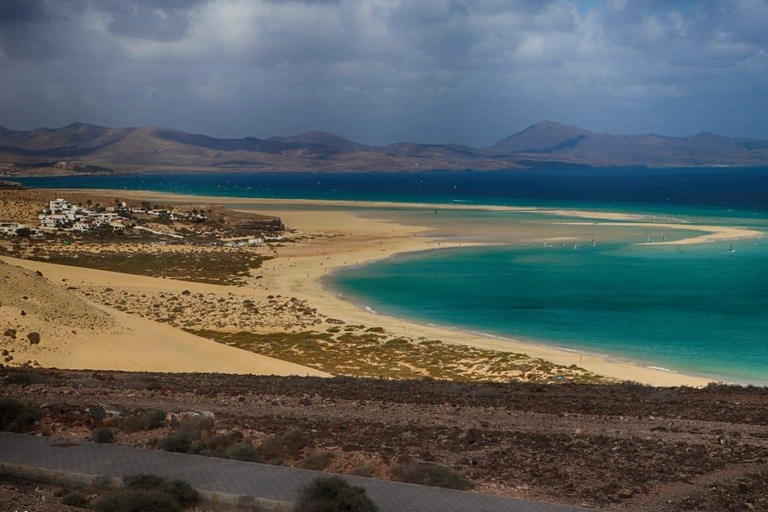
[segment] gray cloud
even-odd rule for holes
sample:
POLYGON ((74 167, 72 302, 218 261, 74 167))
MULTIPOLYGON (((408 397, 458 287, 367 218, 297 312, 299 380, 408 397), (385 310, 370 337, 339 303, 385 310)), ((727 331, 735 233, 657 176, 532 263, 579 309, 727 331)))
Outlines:
POLYGON ((544 117, 604 131, 688 134, 703 130, 768 138, 768 98, 768 1, 614 0, 484 0, 133 0, 0 0, 0 124, 18 128, 66 124, 75 120, 113 125, 162 125, 225 136, 286 134, 321 128, 372 143, 412 140, 485 145, 544 117))

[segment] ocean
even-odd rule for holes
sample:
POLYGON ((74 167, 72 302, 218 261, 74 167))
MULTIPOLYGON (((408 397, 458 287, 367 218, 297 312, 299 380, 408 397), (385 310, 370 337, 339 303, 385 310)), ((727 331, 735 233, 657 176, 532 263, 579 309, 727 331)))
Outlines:
MULTIPOLYGON (((637 361, 650 366, 747 383, 768 384, 768 239, 688 245, 643 244, 648 228, 624 230, 620 236, 606 236, 610 227, 591 227, 581 218, 579 227, 567 228, 544 217, 524 212, 444 211, 431 217, 425 212, 378 209, 364 214, 428 222, 435 236, 494 241, 495 246, 453 249, 399 255, 389 259, 335 273, 328 283, 346 297, 381 313, 468 330, 637 361), (555 233, 574 230, 583 242, 575 250, 571 243, 504 243, 504 233, 524 225, 530 232, 555 233), (597 235, 595 246, 587 242, 597 235)), ((572 208, 645 214, 657 222, 739 226, 768 231, 768 169, 611 169, 480 172, 235 174, 204 174, 20 179, 29 186, 45 187, 128 189, 219 196, 510 205, 572 208)), ((663 235, 654 229, 656 241, 663 235)), ((691 235, 668 233, 667 237, 691 235)))

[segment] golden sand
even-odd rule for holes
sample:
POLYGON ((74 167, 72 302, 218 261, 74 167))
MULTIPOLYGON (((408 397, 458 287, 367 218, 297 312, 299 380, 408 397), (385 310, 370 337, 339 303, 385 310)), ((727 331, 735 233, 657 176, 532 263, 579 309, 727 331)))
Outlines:
MULTIPOLYGON (((223 286, 184 282, 18 260, 12 262, 30 269, 40 269, 46 274, 86 286, 116 286, 153 293, 164 291, 178 293, 184 289, 202 293, 230 293, 243 298, 262 299, 268 295, 281 295, 305 300, 323 314, 353 324, 383 327, 389 331, 415 338, 423 336, 448 343, 501 351, 520 352, 564 366, 576 365, 603 376, 662 386, 683 385, 705 385, 709 379, 650 368, 629 362, 511 339, 498 339, 462 331, 443 328, 375 314, 341 298, 323 286, 322 278, 336 269, 386 258, 398 253, 468 245, 421 236, 430 228, 361 217, 354 209, 397 207, 433 209, 434 205, 303 200, 281 200, 238 198, 215 198, 143 192, 99 190, 98 194, 111 194, 127 199, 173 202, 212 202, 280 216, 285 224, 298 232, 294 236, 305 236, 301 241, 275 248, 275 258, 266 262, 256 273, 261 277, 245 287, 223 286), (306 207, 320 205, 326 208, 313 211, 306 207), (276 205, 281 205, 279 211, 269 211, 276 205), (338 205, 338 211, 327 207, 338 205)), ((698 236, 666 243, 694 243, 760 236, 756 231, 730 227, 644 222, 649 217, 634 214, 466 205, 440 205, 441 209, 480 209, 539 212, 544 214, 601 220, 622 221, 622 225, 704 232, 698 236)), ((128 318, 111 311, 116 318, 138 330, 146 330, 142 347, 151 355, 153 367, 175 372, 185 358, 176 353, 198 349, 202 339, 173 329, 142 319, 128 318), (152 340, 166 340, 163 347, 155 345, 152 340)), ((238 352, 230 358, 224 357, 209 367, 224 368, 232 364, 228 371, 241 371, 251 363, 244 360, 256 355, 223 347, 238 352)), ((262 357, 258 371, 247 373, 300 373, 305 369, 262 357)), ((89 363, 94 364, 103 356, 102 366, 116 354, 103 351, 101 356, 93 357, 89 363)), ((136 353, 126 341, 125 351, 136 353)), ((134 369, 148 363, 132 362, 134 369)), ((208 358, 203 350, 199 357, 208 358)))

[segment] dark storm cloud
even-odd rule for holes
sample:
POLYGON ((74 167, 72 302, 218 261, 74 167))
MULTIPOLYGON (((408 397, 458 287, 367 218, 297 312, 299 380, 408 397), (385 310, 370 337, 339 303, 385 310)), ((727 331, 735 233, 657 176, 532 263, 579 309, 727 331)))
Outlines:
POLYGON ((707 130, 726 134, 768 137, 768 98, 768 0, 699 1, 685 0, 200 0, 0 0, 0 124, 21 128, 65 124, 77 120, 114 125, 162 125, 226 136, 285 134, 311 129, 326 129, 376 144, 408 139, 487 144, 544 117, 606 131, 684 134, 707 130))
POLYGON ((191 22, 190 12, 202 4, 203 0, 176 1, 152 0, 144 0, 135 2, 114 2, 107 11, 112 15, 109 24, 109 30, 117 35, 160 41, 177 41, 183 38, 186 34, 191 22))
POLYGON ((3 0, 0 4, 0 24, 23 22, 27 22, 39 20, 44 17, 44 4, 43 0, 3 0))

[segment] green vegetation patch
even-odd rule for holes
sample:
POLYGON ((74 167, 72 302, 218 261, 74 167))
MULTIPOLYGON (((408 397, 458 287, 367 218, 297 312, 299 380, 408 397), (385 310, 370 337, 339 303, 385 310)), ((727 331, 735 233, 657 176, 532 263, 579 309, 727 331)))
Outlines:
POLYGON ((416 461, 409 461, 393 467, 390 472, 393 479, 404 482, 421 485, 454 489, 467 490, 473 488, 474 484, 464 476, 448 467, 435 464, 429 464, 416 461))
POLYGON ((22 433, 27 431, 32 425, 40 419, 40 411, 33 407, 15 400, 6 398, 0 399, 0 430, 5 431, 22 433))
POLYGON ((345 328, 343 332, 315 331, 267 333, 255 333, 244 331, 234 333, 215 330, 189 330, 194 334, 245 350, 311 367, 336 375, 371 378, 387 378, 403 380, 428 378, 475 382, 489 381, 504 382, 512 381, 606 383, 608 380, 576 366, 566 367, 517 353, 487 350, 464 346, 446 344, 435 340, 394 337, 379 329, 360 326, 353 329, 345 328))
POLYGON ((243 285, 250 274, 251 269, 259 268, 268 257, 245 251, 207 251, 203 252, 183 251, 162 251, 155 253, 138 252, 104 251, 97 253, 83 251, 78 253, 51 250, 41 251, 24 257, 28 259, 58 264, 140 275, 219 285, 243 285))
POLYGON ((293 510, 295 512, 375 512, 379 509, 367 496, 364 488, 350 485, 342 477, 332 477, 328 478, 319 478, 303 489, 298 501, 293 510))

